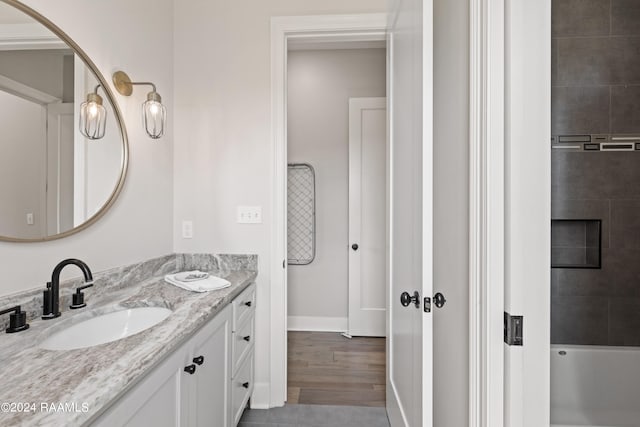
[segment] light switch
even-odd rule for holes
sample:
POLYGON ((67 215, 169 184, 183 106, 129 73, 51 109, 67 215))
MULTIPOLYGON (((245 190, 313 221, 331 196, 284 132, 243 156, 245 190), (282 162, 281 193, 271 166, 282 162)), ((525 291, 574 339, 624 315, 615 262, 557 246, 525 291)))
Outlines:
POLYGON ((27 225, 34 225, 34 214, 32 213, 27 213, 26 215, 26 219, 27 225))
POLYGON ((192 221, 184 220, 182 223, 182 237, 188 239, 194 238, 193 237, 193 223, 192 221))
POLYGON ((237 206, 237 223, 249 223, 253 224, 262 223, 262 210, 261 206, 237 206))

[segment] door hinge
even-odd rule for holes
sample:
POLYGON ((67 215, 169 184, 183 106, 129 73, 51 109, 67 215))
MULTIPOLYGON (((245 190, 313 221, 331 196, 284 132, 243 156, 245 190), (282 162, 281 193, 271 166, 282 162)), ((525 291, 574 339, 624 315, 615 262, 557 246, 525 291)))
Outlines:
POLYGON ((514 346, 523 346, 523 316, 513 316, 506 312, 504 312, 504 341, 507 345, 514 346))

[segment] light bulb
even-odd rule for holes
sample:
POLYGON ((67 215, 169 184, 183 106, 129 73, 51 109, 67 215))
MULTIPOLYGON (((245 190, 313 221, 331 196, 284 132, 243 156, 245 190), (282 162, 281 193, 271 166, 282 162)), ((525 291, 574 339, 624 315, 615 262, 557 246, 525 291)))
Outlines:
POLYGON ((98 107, 95 102, 91 102, 88 106, 89 115, 91 118, 95 118, 95 117, 98 113, 98 107))

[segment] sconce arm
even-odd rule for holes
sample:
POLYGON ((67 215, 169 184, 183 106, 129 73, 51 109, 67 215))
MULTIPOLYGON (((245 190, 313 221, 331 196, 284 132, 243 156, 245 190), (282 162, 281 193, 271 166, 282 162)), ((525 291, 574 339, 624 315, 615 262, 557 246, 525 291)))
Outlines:
POLYGON ((151 86, 153 91, 153 92, 157 92, 155 84, 151 82, 131 82, 128 84, 135 85, 142 85, 151 86))

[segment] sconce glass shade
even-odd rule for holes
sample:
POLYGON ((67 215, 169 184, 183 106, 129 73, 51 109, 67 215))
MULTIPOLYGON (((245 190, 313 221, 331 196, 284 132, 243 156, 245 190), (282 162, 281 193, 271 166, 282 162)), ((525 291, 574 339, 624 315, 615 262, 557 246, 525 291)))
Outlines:
POLYGON ((133 90, 133 86, 138 85, 152 86, 152 91, 147 94, 147 100, 142 105, 142 113, 143 125, 148 136, 153 139, 158 139, 162 137, 165 131, 166 113, 166 109, 162 102, 161 97, 156 91, 156 87, 154 83, 140 81, 136 82, 132 81, 126 73, 122 71, 116 71, 113 75, 114 86, 119 93, 125 96, 131 96, 133 90))
POLYGON ((106 110, 103 104, 102 98, 96 93, 90 93, 87 97, 87 101, 83 102, 80 107, 80 112, 79 129, 82 135, 91 140, 95 140, 103 138, 105 134, 106 122, 106 110))
POLYGON ((158 139, 163 137, 166 118, 166 108, 161 102, 161 96, 156 92, 155 91, 148 93, 147 100, 143 105, 143 124, 149 137, 153 139, 158 139))

